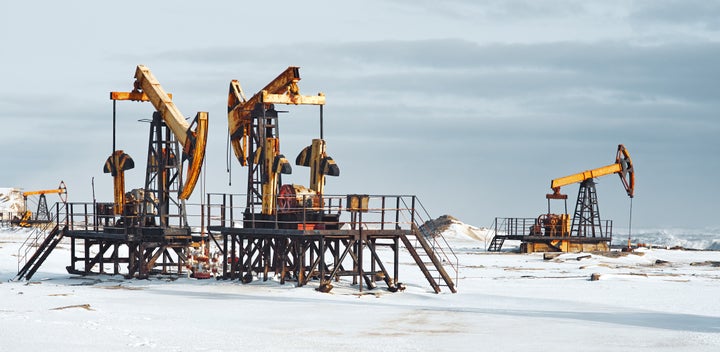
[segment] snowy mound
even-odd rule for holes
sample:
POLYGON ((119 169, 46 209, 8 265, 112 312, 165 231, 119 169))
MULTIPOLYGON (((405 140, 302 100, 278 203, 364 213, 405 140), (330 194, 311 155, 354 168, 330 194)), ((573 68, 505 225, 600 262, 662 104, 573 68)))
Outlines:
POLYGON ((446 239, 450 241, 473 241, 486 242, 492 239, 492 233, 490 229, 478 227, 466 224, 454 217, 449 215, 442 215, 436 219, 427 222, 421 227, 426 228, 433 228, 435 229, 434 233, 440 233, 446 239))

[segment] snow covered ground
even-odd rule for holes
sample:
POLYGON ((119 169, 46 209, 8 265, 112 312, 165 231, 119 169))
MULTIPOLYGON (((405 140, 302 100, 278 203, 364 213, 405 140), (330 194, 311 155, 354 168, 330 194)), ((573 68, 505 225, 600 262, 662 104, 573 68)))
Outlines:
POLYGON ((720 252, 652 249, 626 255, 605 256, 593 254, 563 254, 553 260, 543 260, 543 254, 485 253, 488 231, 455 222, 444 232, 455 249, 461 266, 458 293, 435 294, 406 254, 401 259, 400 281, 408 287, 404 292, 391 293, 380 288, 362 293, 348 281, 338 285, 328 294, 315 291, 316 283, 300 288, 272 281, 241 284, 236 281, 153 278, 146 280, 129 280, 116 276, 77 277, 66 273, 64 267, 70 263, 67 243, 56 249, 30 282, 10 282, 17 271, 17 249, 27 234, 22 231, 0 228, 0 351, 238 351, 419 351, 442 350, 467 351, 719 351, 720 343, 720 252), (593 273, 601 274, 598 281, 589 280, 593 273))

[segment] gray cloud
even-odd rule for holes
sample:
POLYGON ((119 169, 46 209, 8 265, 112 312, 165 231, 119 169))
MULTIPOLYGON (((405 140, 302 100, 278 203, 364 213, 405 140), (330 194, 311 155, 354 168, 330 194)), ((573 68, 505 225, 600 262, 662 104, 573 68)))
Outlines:
POLYGON ((540 88, 558 90, 591 88, 628 93, 625 98, 653 95, 696 100, 712 100, 720 96, 720 92, 713 80, 720 72, 720 67, 713 62, 720 52, 720 44, 681 44, 646 46, 623 43, 600 43, 590 44, 572 43, 480 45, 462 40, 429 40, 425 41, 385 41, 328 45, 316 44, 281 46, 261 48, 212 48, 201 51, 164 53, 161 57, 179 57, 190 62, 241 66, 244 61, 263 62, 266 68, 276 61, 279 67, 289 61, 310 63, 310 67, 323 67, 322 72, 332 72, 334 79, 329 84, 352 86, 370 91, 432 92, 464 96, 486 96, 521 95, 536 91, 540 88), (248 52, 257 54, 241 55, 248 52))
MULTIPOLYGON (((43 187, 64 177, 76 200, 88 200, 89 180, 93 176, 105 199, 111 197, 111 177, 101 174, 101 165, 110 153, 112 106, 107 97, 109 91, 131 89, 135 64, 149 66, 186 116, 209 110, 211 122, 207 161, 209 192, 244 192, 244 171, 234 164, 234 185, 227 188, 225 175, 226 101, 229 80, 238 78, 248 94, 254 93, 288 65, 301 65, 301 91, 305 94, 325 93, 329 102, 325 109, 328 150, 342 168, 342 177, 327 181, 331 192, 376 193, 417 193, 434 216, 448 212, 474 224, 485 225, 495 216, 535 216, 544 209, 549 179, 612 162, 617 143, 626 143, 636 162, 639 182, 635 221, 647 224, 709 224, 717 216, 716 197, 720 188, 708 178, 720 171, 717 113, 720 109, 717 27, 718 9, 714 3, 686 2, 471 1, 456 0, 446 2, 404 1, 338 4, 329 1, 312 8, 297 4, 272 16, 275 26, 268 26, 267 6, 223 2, 178 4, 168 13, 164 3, 144 3, 142 16, 132 5, 112 9, 94 2, 81 15, 51 2, 51 10, 23 19, 30 5, 13 1, 2 22, 4 38, 6 64, 0 67, 6 82, 0 86, 0 122, 14 133, 0 140, 6 150, 22 145, 21 152, 4 154, 4 167, 0 173, 4 183, 43 187), (106 35, 120 28, 141 29, 145 37, 118 35, 110 41, 106 35), (240 21, 237 13, 262 15, 245 17, 240 21), (147 33, 164 34, 163 41, 147 33), (200 17, 204 25, 191 24, 200 17)), ((147 126, 136 121, 153 113, 149 104, 118 103, 118 144, 142 166, 147 148, 147 126)), ((283 152, 294 157, 317 133, 317 109, 290 106, 282 122, 283 152)), ((627 201, 616 178, 600 180, 603 217, 626 219, 627 201)), ((141 185, 144 174, 140 167, 127 175, 129 185, 141 185)), ((306 182, 307 172, 299 167, 288 181, 306 182)))
POLYGON ((542 18, 563 17, 575 15, 592 13, 592 5, 587 3, 569 0, 542 1, 522 0, 494 0, 481 2, 469 0, 453 0, 441 2, 427 1, 394 0, 390 3, 395 3, 398 10, 421 11, 429 15, 438 15, 453 19, 478 20, 485 21, 490 20, 494 21, 501 20, 522 20, 542 18))
POLYGON ((714 31, 720 30, 720 3, 712 1, 694 0, 670 0, 652 1, 647 0, 643 1, 636 1, 629 16, 631 20, 652 25, 656 25, 689 26, 714 31))

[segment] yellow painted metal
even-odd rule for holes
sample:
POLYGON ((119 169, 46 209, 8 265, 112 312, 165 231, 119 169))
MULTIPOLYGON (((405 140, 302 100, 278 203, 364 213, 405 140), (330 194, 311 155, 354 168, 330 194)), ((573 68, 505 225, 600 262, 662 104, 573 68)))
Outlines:
POLYGON ((562 252, 569 252, 570 245, 570 241, 566 240, 554 240, 550 242, 550 244, 558 249, 562 252))
POLYGON ((563 177, 552 180, 551 184, 551 188, 557 188, 565 186, 571 184, 575 183, 579 183, 586 180, 603 176, 616 173, 622 171, 622 166, 617 163, 590 170, 583 171, 583 172, 563 177))
POLYGON ((311 145, 303 149, 296 159, 296 165, 310 167, 310 189, 321 195, 324 193, 325 179, 325 175, 335 176, 339 176, 339 170, 333 159, 327 156, 326 151, 326 142, 322 139, 313 139, 311 145))
POLYGON ((324 176, 320 167, 320 164, 325 153, 325 141, 321 139, 313 139, 311 145, 304 148, 299 154, 296 159, 296 165, 310 167, 310 189, 318 194, 322 194, 324 189, 324 176))
POLYGON ((325 179, 320 166, 321 159, 326 156, 326 144, 324 140, 320 139, 313 139, 311 145, 310 168, 310 188, 320 194, 324 194, 325 179))
POLYGON ((267 180, 262 185, 262 213, 267 215, 275 213, 276 203, 276 195, 278 192, 278 170, 274 169, 273 166, 274 159, 279 150, 279 140, 276 138, 266 138, 264 158, 265 175, 267 175, 267 180))
POLYGON ((571 231, 571 223, 569 214, 560 214, 560 215, 562 226, 563 231, 562 236, 569 236, 571 231))
MULTIPOLYGON (((264 108, 269 108, 271 104, 302 105, 325 105, 325 96, 321 93, 315 96, 304 96, 299 94, 298 80, 300 80, 299 67, 290 66, 281 73, 261 90, 247 100, 240 84, 236 79, 230 82, 228 97, 228 129, 234 154, 242 166, 248 166, 249 141, 252 125, 252 112, 258 104, 262 104, 264 108)), ((258 143, 253 161, 256 166, 261 162, 260 157, 264 155, 264 174, 262 186, 262 214, 274 214, 277 208, 278 176, 286 167, 289 171, 289 162, 280 154, 279 137, 268 137, 258 143)), ((312 190, 323 189, 315 182, 311 184, 312 190)), ((324 184, 324 176, 320 174, 320 179, 322 179, 324 184)), ((313 180, 314 172, 310 172, 313 180)))
POLYGON ((279 192, 278 185, 279 175, 282 173, 288 173, 291 171, 289 162, 283 155, 279 153, 279 139, 274 137, 267 137, 264 148, 257 149, 254 158, 254 164, 259 164, 261 157, 264 157, 263 162, 264 168, 263 172, 265 176, 262 185, 262 214, 269 215, 275 214, 277 206, 277 200, 276 196, 279 192))
POLYGON ((117 174, 117 175, 113 177, 114 185, 114 201, 113 208, 114 214, 120 215, 124 212, 122 210, 125 204, 125 185, 124 172, 122 172, 117 174))
POLYGON ((271 103, 275 104, 298 105, 325 105, 325 97, 321 92, 316 96, 293 95, 283 94, 271 94, 264 91, 263 92, 262 102, 267 104, 271 103))
POLYGON ((574 253, 600 251, 604 252, 610 250, 607 242, 602 242, 582 243, 569 240, 555 240, 548 243, 544 242, 523 242, 520 248, 523 253, 548 252, 556 252, 558 251, 567 253, 570 252, 574 253))
POLYGON ((181 199, 188 199, 192 193, 201 173, 207 143, 208 127, 208 112, 199 112, 196 116, 197 126, 195 132, 191 132, 193 135, 195 140, 194 144, 189 143, 184 146, 184 153, 191 156, 189 158, 190 162, 187 169, 185 181, 178 197, 181 199))
MULTIPOLYGON (((551 186, 553 193, 545 195, 547 199, 567 199, 567 195, 560 193, 561 187, 575 183, 580 183, 592 179, 612 174, 619 175, 629 197, 633 198, 635 181, 634 174, 634 167, 628 151, 622 144, 618 145, 615 163, 594 169, 551 180, 551 186)), ((545 227, 545 234, 551 236, 557 236, 568 237, 571 233, 571 220, 568 214, 548 214, 541 215, 538 219, 538 224, 545 227)), ((564 252, 583 250, 587 248, 603 248, 607 249, 607 243, 596 243, 590 244, 578 243, 568 240, 557 240, 551 244, 556 248, 564 252)), ((539 248, 543 246, 536 243, 529 247, 531 251, 544 250, 539 248)))
POLYGON ((347 195, 347 200, 346 202, 348 211, 364 212, 368 212, 369 208, 368 206, 369 202, 369 195, 351 194, 352 195, 347 195))
POLYGON ((634 167, 628 151, 621 143, 617 149, 616 162, 613 164, 571 175, 551 180, 551 187, 554 193, 545 195, 549 199, 567 199, 566 195, 560 193, 560 188, 569 184, 578 183, 591 179, 611 174, 617 174, 619 175, 629 197, 634 197, 634 186, 635 182, 634 167))
POLYGON ((32 218, 32 212, 28 210, 26 210, 23 215, 22 218, 18 224, 19 226, 24 227, 29 227, 31 226, 30 222, 32 218))
MULTIPOLYGON (((143 92, 133 91, 135 92, 110 92, 110 100, 120 100, 141 101, 150 101, 150 98, 143 92)), ((172 99, 172 94, 167 92, 168 97, 172 99)))
POLYGON ((248 149, 248 145, 251 121, 249 115, 243 110, 247 101, 238 80, 231 80, 228 98, 228 126, 230 134, 231 144, 236 157, 240 162, 242 166, 247 166, 248 149))
POLYGON ((236 80, 231 81, 228 99, 228 125, 231 141, 235 155, 243 166, 247 165, 248 150, 247 145, 247 137, 250 130, 251 118, 250 113, 257 104, 262 103, 262 99, 263 91, 272 94, 283 94, 288 92, 296 94, 297 90, 297 83, 300 79, 299 74, 299 67, 290 66, 269 83, 260 91, 249 99, 245 99, 238 81, 236 80))
POLYGON ((185 146, 187 138, 187 133, 189 129, 189 124, 174 103, 148 68, 143 65, 138 65, 135 74, 135 88, 134 92, 141 90, 146 95, 157 111, 161 113, 164 121, 182 145, 185 146))
POLYGON ((126 201, 125 198, 125 184, 124 171, 134 168, 134 162, 131 157, 123 152, 123 150, 116 150, 107 160, 104 166, 103 171, 106 173, 112 173, 114 184, 114 201, 113 210, 115 214, 119 215, 123 213, 123 209, 126 201))
POLYGON ((25 197, 33 195, 50 194, 62 194, 66 193, 66 189, 49 189, 47 190, 41 190, 33 191, 23 192, 23 196, 25 197))
POLYGON ((236 157, 242 166, 247 166, 248 150, 248 139, 251 123, 251 113, 257 104, 317 105, 325 105, 325 96, 321 92, 316 96, 303 96, 299 94, 299 88, 297 84, 300 79, 299 67, 290 66, 281 73, 261 90, 249 99, 245 98, 242 88, 237 80, 231 80, 228 97, 228 128, 234 153, 236 157))
POLYGON ((62 195, 67 194, 67 189, 65 185, 64 181, 61 181, 58 187, 59 188, 53 189, 39 190, 23 192, 23 197, 26 198, 29 196, 35 195, 52 194, 57 194, 61 195, 61 201, 62 199, 65 203, 65 199, 62 198, 62 195))
MULTIPOLYGON (((67 188, 64 182, 65 181, 61 181, 57 189, 52 189, 29 191, 23 192, 23 196, 26 204, 27 202, 27 197, 30 196, 39 195, 43 198, 45 194, 58 194, 62 202, 65 203, 67 202, 67 188)), ((27 209, 24 213, 22 218, 19 223, 19 226, 26 227, 31 226, 30 221, 32 216, 32 212, 27 209)), ((24 205, 27 206, 27 204, 24 205)))
POLYGON ((178 141, 183 147, 183 151, 190 161, 185 176, 185 181, 181 188, 178 197, 184 200, 190 197, 200 176, 207 143, 208 117, 208 112, 198 112, 195 119, 197 123, 196 130, 192 130, 189 124, 172 100, 172 96, 165 91, 149 69, 143 65, 138 65, 135 74, 134 90, 128 93, 122 92, 111 92, 111 99, 118 100, 149 101, 161 115, 168 128, 172 131, 178 141))

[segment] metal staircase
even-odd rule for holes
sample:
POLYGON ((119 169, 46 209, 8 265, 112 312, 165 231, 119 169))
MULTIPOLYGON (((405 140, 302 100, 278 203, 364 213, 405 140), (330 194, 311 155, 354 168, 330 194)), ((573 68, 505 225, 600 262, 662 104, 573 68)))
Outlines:
POLYGON ((62 239, 67 229, 67 217, 60 220, 58 214, 64 213, 65 203, 56 203, 56 212, 51 217, 51 223, 55 225, 48 231, 49 227, 39 227, 34 229, 23 243, 18 250, 18 272, 14 279, 15 281, 24 279, 29 280, 35 273, 62 239))
POLYGON ((513 226, 512 222, 508 223, 508 219, 504 218, 501 223, 498 223, 499 218, 495 218, 492 226, 495 230, 494 231, 494 235, 487 249, 488 252, 500 252, 510 230, 513 226), (505 231, 498 231, 503 230, 505 231))
POLYGON ((489 246, 488 247, 487 251, 490 252, 497 252, 501 251, 503 245, 506 238, 505 236, 499 235, 495 235, 491 241, 489 246))
POLYGON ((413 197, 413 205, 408 209, 415 209, 414 214, 411 214, 412 222, 412 239, 408 238, 405 234, 401 234, 401 240, 433 289, 436 293, 440 293, 443 287, 447 287, 452 293, 456 293, 456 283, 458 279, 458 261, 457 257, 443 236, 441 232, 437 230, 432 221, 424 221, 420 215, 423 214, 430 219, 425 209, 416 197, 413 197), (444 268, 447 266, 450 270, 450 272, 444 268))

